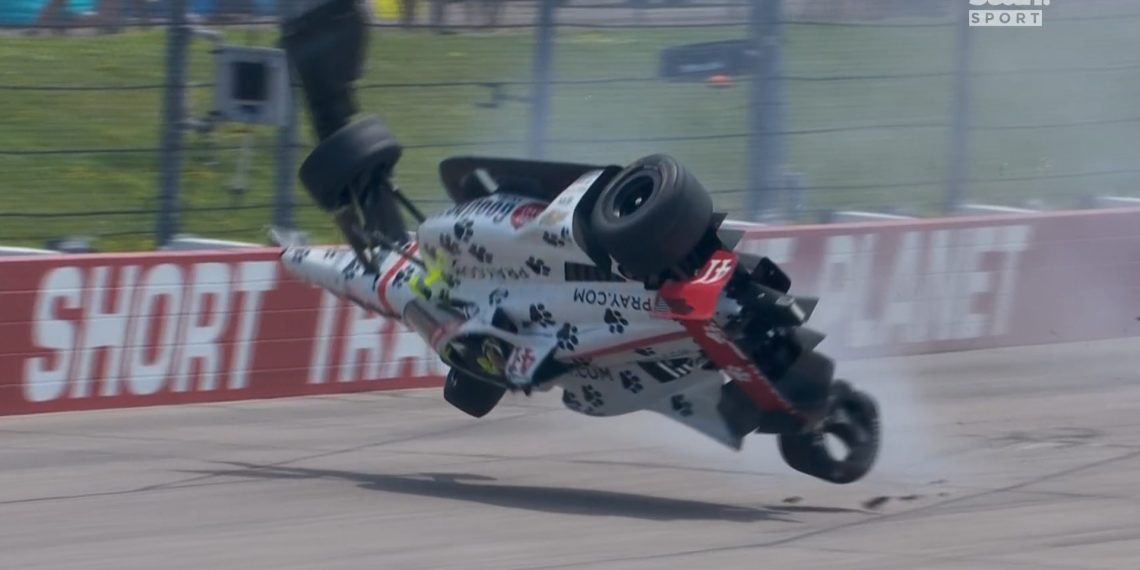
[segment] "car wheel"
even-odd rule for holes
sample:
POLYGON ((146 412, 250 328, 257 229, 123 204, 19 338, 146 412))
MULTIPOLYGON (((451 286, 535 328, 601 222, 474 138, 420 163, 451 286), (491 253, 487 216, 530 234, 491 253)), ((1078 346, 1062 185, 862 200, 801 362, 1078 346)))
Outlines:
POLYGON ((779 451, 788 466, 800 472, 837 484, 847 484, 859 480, 869 472, 877 457, 880 445, 880 424, 878 407, 872 398, 865 393, 852 388, 845 381, 835 381, 832 387, 832 406, 828 416, 817 430, 809 433, 781 434, 778 438, 779 451), (826 439, 830 436, 834 438, 847 450, 843 457, 835 457, 828 448, 826 439))
POLYGON ((377 169, 388 171, 394 167, 402 153, 402 148, 380 119, 375 116, 368 116, 342 127, 319 144, 309 155, 301 166, 299 175, 303 184, 320 207, 327 211, 334 211, 350 203, 351 185, 362 177, 377 169))
POLYGON ((460 410, 474 417, 479 418, 485 416, 495 407, 505 394, 506 388, 487 382, 452 369, 447 375, 444 387, 444 396, 445 400, 460 410))
MULTIPOLYGON (((816 351, 806 351, 799 354, 777 374, 772 374, 762 368, 785 398, 809 417, 820 418, 829 412, 829 402, 834 395, 833 382, 835 364, 832 359, 816 351)), ((777 354, 769 356, 761 354, 754 359, 758 362, 769 360, 778 360, 777 354)))
POLYGON ((598 197, 591 215, 591 228, 599 244, 627 276, 642 280, 654 277, 669 271, 695 272, 705 261, 691 259, 709 231, 713 218, 711 197, 699 182, 673 158, 665 155, 653 155, 638 160, 618 173, 598 197))

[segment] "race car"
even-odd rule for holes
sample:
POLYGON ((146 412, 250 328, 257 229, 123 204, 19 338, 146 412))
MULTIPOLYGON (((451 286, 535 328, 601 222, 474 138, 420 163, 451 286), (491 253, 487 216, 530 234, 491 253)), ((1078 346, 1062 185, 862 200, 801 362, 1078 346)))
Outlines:
POLYGON ((377 116, 356 119, 348 87, 359 70, 336 75, 318 63, 334 43, 327 34, 352 25, 360 6, 347 0, 333 0, 287 22, 283 44, 300 75, 320 141, 301 167, 300 178, 317 203, 333 215, 351 248, 283 245, 282 262, 294 275, 387 318, 396 319, 419 334, 449 368, 442 392, 447 403, 476 418, 490 413, 508 391, 526 394, 556 390, 567 408, 591 416, 612 416, 647 410, 666 415, 738 451, 749 434, 776 434, 782 458, 794 469, 832 483, 850 483, 870 472, 880 445, 879 411, 873 397, 834 377, 834 362, 816 350, 824 335, 805 327, 817 301, 790 296, 790 278, 770 260, 733 252, 741 232, 726 230, 705 188, 673 157, 653 154, 626 166, 482 157, 453 157, 439 164, 443 186, 455 205, 431 216, 423 216, 392 182, 403 149, 377 116), (400 204, 418 220, 409 232, 399 212, 400 204), (825 441, 830 436, 843 444, 846 453, 833 455, 825 441))

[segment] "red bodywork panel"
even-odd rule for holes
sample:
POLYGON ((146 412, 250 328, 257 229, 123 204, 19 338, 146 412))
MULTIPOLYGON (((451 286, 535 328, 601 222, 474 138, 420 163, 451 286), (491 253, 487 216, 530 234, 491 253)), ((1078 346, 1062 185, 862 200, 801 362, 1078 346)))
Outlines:
POLYGON ((727 250, 719 250, 713 254, 699 273, 688 281, 671 281, 664 284, 659 290, 657 303, 655 303, 654 316, 679 321, 708 321, 712 319, 722 290, 732 275, 738 262, 736 254, 727 250))
POLYGON ((802 420, 798 411, 782 397, 758 368, 713 320, 717 303, 725 286, 735 271, 738 260, 735 253, 727 250, 720 250, 715 253, 697 275, 688 281, 666 283, 659 291, 654 315, 678 321, 718 367, 739 384, 742 390, 764 411, 787 413, 802 420))

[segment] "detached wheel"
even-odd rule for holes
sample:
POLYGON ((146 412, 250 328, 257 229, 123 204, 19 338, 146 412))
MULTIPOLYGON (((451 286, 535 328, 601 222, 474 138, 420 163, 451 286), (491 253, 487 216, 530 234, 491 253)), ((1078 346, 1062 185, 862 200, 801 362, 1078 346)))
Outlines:
POLYGON ((835 484, 847 484, 859 480, 869 472, 877 457, 880 445, 880 426, 878 406, 870 396, 852 388, 845 381, 835 381, 832 387, 832 404, 827 417, 816 432, 804 434, 782 434, 777 438, 781 455, 789 467, 806 474, 835 484), (841 456, 833 455, 827 444, 827 437, 833 437, 847 451, 841 456))
POLYGON ((400 159, 403 149, 380 119, 375 116, 368 116, 346 125, 321 142, 309 155, 302 164, 299 174, 302 182, 318 205, 324 210, 332 212, 351 202, 350 191, 354 182, 376 169, 391 170, 400 159))
POLYGON ((686 260, 697 250, 709 229, 713 220, 712 199, 702 185, 673 158, 665 155, 651 155, 635 162, 620 172, 600 194, 591 215, 592 230, 599 243, 629 277, 643 280, 686 265, 686 260))
POLYGON ((489 413, 503 397, 506 390, 504 387, 493 384, 462 373, 452 369, 447 375, 444 387, 444 399, 455 407, 473 417, 480 418, 489 413))

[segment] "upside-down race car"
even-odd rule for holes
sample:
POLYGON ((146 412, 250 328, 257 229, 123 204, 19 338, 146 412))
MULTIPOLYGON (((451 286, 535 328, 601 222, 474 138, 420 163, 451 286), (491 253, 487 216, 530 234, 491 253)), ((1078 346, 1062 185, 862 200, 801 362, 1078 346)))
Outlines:
POLYGON ((424 218, 391 182, 402 149, 376 116, 355 120, 349 83, 359 75, 359 42, 362 35, 350 33, 363 21, 353 0, 332 0, 286 23, 283 43, 305 89, 320 142, 301 167, 301 179, 318 204, 333 214, 352 249, 284 246, 281 262, 295 275, 388 318, 398 319, 420 335, 450 368, 442 393, 447 402, 477 418, 489 413, 507 392, 560 391, 564 406, 587 415, 610 416, 648 409, 675 419, 736 450, 751 433, 776 434, 783 459, 795 470, 835 483, 852 483, 869 472, 879 449, 879 415, 874 399, 833 376, 834 362, 815 350, 824 335, 804 327, 816 300, 789 296, 790 279, 770 260, 733 252, 739 232, 725 230, 706 190, 674 158, 655 154, 624 167, 495 158, 456 157, 440 163, 442 183, 456 205, 424 218), (844 457, 832 456, 824 440, 830 433, 848 448, 844 457), (419 219, 418 227, 408 232, 398 211, 401 204, 419 219), (344 67, 321 65, 329 60, 352 63, 344 67))

